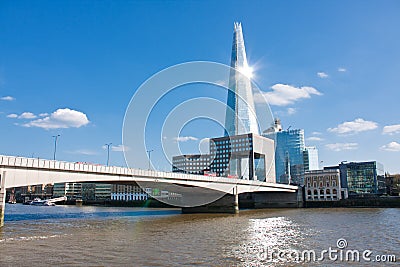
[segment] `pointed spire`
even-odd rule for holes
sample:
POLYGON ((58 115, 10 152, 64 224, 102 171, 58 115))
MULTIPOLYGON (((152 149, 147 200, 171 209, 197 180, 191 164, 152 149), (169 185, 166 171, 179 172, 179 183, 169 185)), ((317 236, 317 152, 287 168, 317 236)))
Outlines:
POLYGON ((234 29, 231 60, 231 65, 232 69, 230 74, 229 85, 230 91, 229 89, 228 96, 225 123, 225 134, 226 136, 250 133, 259 134, 259 129, 256 118, 251 81, 248 77, 251 75, 247 60, 241 22, 234 22, 234 29))

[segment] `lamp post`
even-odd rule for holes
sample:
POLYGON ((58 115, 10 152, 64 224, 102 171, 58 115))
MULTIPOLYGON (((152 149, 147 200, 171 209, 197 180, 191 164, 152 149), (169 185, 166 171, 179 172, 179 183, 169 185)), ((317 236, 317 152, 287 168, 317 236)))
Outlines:
POLYGON ((110 147, 112 144, 113 143, 104 144, 107 146, 107 164, 105 165, 109 166, 109 157, 110 147))
POLYGON ((60 137, 60 134, 56 134, 58 135, 52 136, 54 139, 54 149, 53 160, 56 160, 56 156, 57 146, 58 137, 60 137))
POLYGON ((150 171, 151 167, 151 152, 155 151, 153 150, 147 150, 149 161, 148 165, 149 164, 148 168, 150 171))

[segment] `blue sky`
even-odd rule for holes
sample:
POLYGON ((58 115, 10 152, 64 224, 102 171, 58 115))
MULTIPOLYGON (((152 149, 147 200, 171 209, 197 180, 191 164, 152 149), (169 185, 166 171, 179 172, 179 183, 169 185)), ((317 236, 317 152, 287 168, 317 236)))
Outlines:
MULTIPOLYGON (((242 21, 249 63, 255 67, 255 81, 261 89, 275 97, 271 106, 273 113, 281 118, 284 127, 305 128, 307 145, 317 145, 323 165, 333 165, 342 161, 379 160, 390 173, 400 172, 400 118, 398 108, 400 76, 400 1, 253 1, 249 3, 245 1, 0 1, 0 154, 53 158, 53 135, 60 134, 57 156, 59 160, 105 163, 107 153, 101 146, 112 141, 111 165, 124 165, 121 143, 122 126, 125 110, 136 89, 153 74, 171 65, 196 60, 206 60, 229 64, 234 21, 242 21)), ((182 132, 188 144, 194 144, 209 134, 217 136, 217 131, 211 127, 202 127, 195 123, 182 132)), ((161 157, 162 150, 155 148, 154 157, 161 157)))

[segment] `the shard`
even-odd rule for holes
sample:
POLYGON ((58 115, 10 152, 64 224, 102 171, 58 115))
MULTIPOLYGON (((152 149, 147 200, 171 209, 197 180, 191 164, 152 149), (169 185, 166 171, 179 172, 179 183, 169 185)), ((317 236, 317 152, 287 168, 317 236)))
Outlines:
POLYGON ((250 133, 259 134, 259 128, 257 122, 252 91, 251 76, 251 69, 248 64, 247 60, 241 23, 235 22, 234 25, 234 32, 232 48, 231 64, 231 68, 229 80, 229 87, 227 103, 227 107, 225 121, 225 136, 231 136, 250 133))

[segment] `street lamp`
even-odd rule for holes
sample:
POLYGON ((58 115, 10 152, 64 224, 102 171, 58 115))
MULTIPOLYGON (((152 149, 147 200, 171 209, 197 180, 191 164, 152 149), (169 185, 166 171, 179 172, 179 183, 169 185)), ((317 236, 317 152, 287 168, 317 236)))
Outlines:
POLYGON ((54 151, 53 160, 56 160, 56 156, 57 144, 58 137, 60 137, 60 134, 57 135, 51 137, 55 138, 54 139, 54 151))
POLYGON ((148 168, 150 171, 151 167, 151 152, 155 151, 153 150, 147 150, 149 161, 148 165, 150 166, 148 168))
POLYGON ((109 166, 109 157, 110 147, 112 144, 113 143, 109 143, 104 145, 107 146, 107 166, 109 166))

